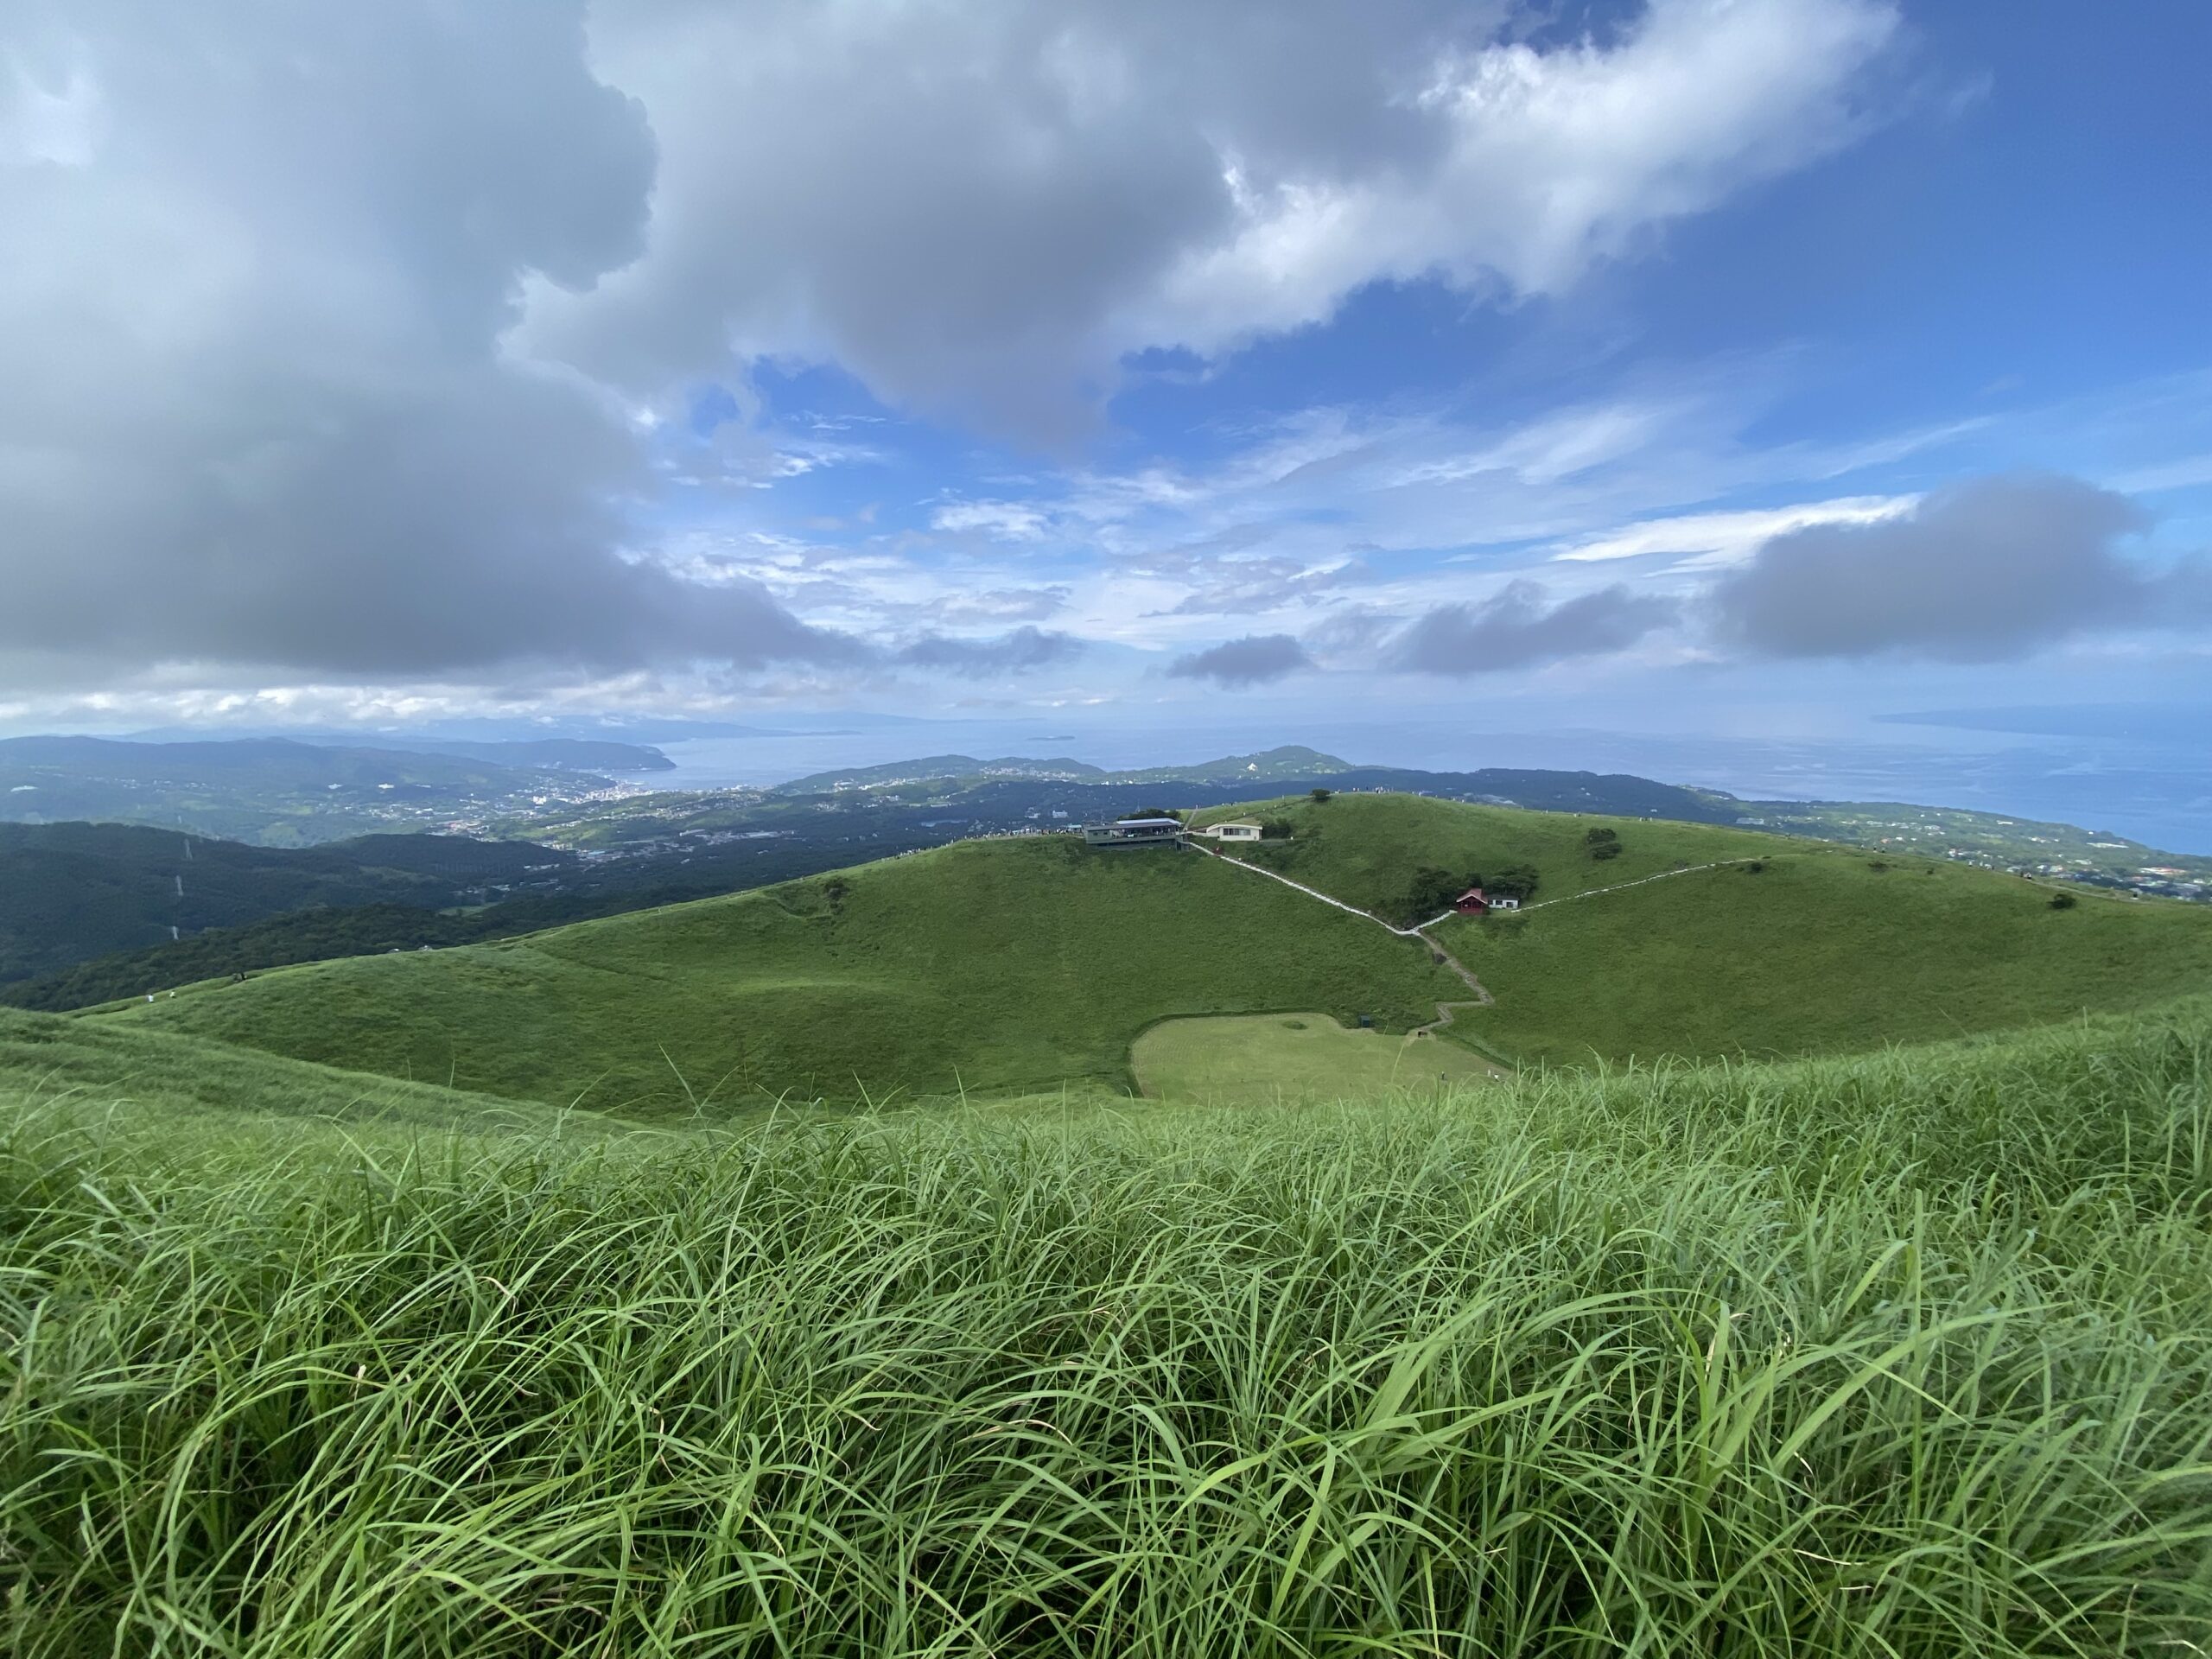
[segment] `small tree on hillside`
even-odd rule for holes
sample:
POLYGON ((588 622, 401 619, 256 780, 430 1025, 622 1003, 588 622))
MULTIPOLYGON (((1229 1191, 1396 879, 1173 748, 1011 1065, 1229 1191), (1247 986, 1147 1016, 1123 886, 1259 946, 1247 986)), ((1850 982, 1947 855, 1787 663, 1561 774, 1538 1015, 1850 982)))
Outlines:
POLYGON ((1327 788, 1316 786, 1309 791, 1309 798, 1313 803, 1318 804, 1325 803, 1332 798, 1333 791, 1327 788))
POLYGON ((1591 830, 1585 837, 1586 844, 1593 860, 1603 861, 1618 856, 1622 850, 1622 846, 1617 831, 1608 827, 1598 827, 1591 830))
POLYGON ((1262 821, 1261 826, 1262 838, 1287 840, 1294 836, 1294 827, 1289 820, 1282 818, 1274 818, 1262 821))
POLYGON ((1483 888, 1486 894, 1495 897, 1510 897, 1525 902, 1534 896, 1540 881, 1539 872, 1531 865, 1519 864, 1502 868, 1494 871, 1486 880, 1478 876, 1471 884, 1483 888))
POLYGON ((1449 871, 1435 867, 1422 867, 1415 872, 1401 906, 1401 921, 1408 924, 1424 920, 1449 908, 1468 885, 1449 871))

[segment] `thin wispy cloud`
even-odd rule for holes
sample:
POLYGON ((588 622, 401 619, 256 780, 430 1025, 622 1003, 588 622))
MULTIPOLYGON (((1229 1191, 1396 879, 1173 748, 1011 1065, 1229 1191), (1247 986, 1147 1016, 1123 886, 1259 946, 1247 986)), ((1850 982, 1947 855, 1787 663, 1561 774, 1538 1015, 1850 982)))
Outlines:
POLYGON ((1737 562, 1752 556, 1762 545, 1777 536, 1820 524, 1875 523, 1910 512, 1918 497, 1853 497, 1777 508, 1681 515, 1641 523, 1561 549, 1550 556, 1563 563, 1596 563, 1666 556, 1696 556, 1685 561, 1689 568, 1737 562))

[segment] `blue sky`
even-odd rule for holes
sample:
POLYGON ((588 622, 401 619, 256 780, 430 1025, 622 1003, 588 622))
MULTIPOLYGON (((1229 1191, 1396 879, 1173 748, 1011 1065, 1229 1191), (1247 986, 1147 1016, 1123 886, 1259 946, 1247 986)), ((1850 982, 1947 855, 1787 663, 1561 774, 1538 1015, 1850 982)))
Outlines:
MULTIPOLYGON (((859 629, 893 624, 910 604, 951 605, 1101 642, 1040 671, 939 693, 955 709, 1257 697, 1294 719, 1310 708, 1516 703, 1521 722, 1592 719, 1629 700, 1632 722, 1712 720, 1736 702, 1788 706, 1778 723, 1847 730, 1869 714, 1960 704, 2203 698, 2212 688, 2204 629, 2065 628, 2031 648, 1955 663, 1906 648, 1811 662, 1735 661, 1693 639, 1459 676, 1404 676, 1326 658, 1274 682, 1224 687, 1162 674, 1175 658, 1254 633, 1308 636, 1345 616, 1480 600, 1516 577, 1562 595, 1612 583, 1677 594, 1795 524, 1902 514, 1928 493, 2023 471, 2058 474, 2125 495, 2148 520, 2117 551, 2151 568, 2212 545, 2212 315, 2200 293, 2211 246, 2212 131, 2192 70, 2212 55, 2212 14, 2188 6, 2146 7, 2063 29, 2003 5, 1910 8, 1860 137, 1821 160, 1658 228, 1635 251, 1597 264, 1558 293, 1487 298, 1440 277, 1361 286, 1324 321, 1208 359, 1170 348, 1131 354, 1097 429, 1065 452, 903 412, 835 366, 753 369, 752 436, 785 435, 794 475, 738 497, 692 486, 654 504, 645 532, 710 541, 807 613, 859 629)), ((728 389, 702 387, 695 421, 664 444, 671 474, 694 475, 708 419, 741 419, 728 389)))
POLYGON ((59 252, 48 270, 0 278, 0 492, 25 532, 0 550, 20 606, 0 626, 0 721, 11 727, 848 709, 950 716, 1211 722, 1294 739, 1320 721, 1840 741, 1900 711, 2081 703, 2212 708, 2212 222, 2211 9, 2177 1, 2092 10, 1886 0, 1657 0, 1656 4, 1161 6, 485 5, 463 22, 427 3, 332 24, 221 4, 155 27, 122 0, 0 28, 0 229, 59 252))

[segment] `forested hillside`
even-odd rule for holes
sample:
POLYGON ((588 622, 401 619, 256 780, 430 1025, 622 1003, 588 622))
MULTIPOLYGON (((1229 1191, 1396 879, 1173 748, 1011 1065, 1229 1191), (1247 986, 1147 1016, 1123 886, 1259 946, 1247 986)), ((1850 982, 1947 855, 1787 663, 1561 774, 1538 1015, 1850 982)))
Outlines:
POLYGON ((173 831, 111 823, 0 824, 0 982, 48 974, 108 953, 145 947, 209 930, 240 927, 284 912, 381 903, 433 907, 486 900, 494 887, 550 876, 574 864, 573 856, 527 843, 424 835, 378 835, 311 849, 262 848, 173 831))

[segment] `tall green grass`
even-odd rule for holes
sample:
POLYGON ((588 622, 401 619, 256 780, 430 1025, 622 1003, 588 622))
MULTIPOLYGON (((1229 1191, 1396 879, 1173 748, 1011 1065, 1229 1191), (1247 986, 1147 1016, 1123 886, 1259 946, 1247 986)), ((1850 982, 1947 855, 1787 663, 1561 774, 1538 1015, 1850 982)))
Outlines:
POLYGON ((1435 1100, 1230 1113, 1149 1109, 781 1122, 715 1137, 419 1138, 401 1128, 195 1121, 19 1096, 0 1146, 2 1618, 14 1652, 279 1655, 2167 1655, 2202 1652, 2212 1616, 2212 1015, 2201 1009, 1974 1047, 1789 1067, 1546 1078, 1435 1100))

